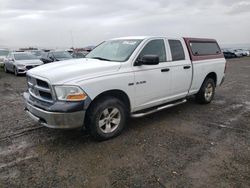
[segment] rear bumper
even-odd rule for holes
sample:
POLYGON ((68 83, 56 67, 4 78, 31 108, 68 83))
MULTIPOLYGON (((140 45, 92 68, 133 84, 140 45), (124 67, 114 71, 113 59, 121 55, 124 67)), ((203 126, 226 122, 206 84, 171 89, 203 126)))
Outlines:
POLYGON ((74 112, 53 112, 41 109, 29 103, 29 99, 27 97, 27 92, 25 96, 24 94, 25 104, 25 111, 34 121, 39 123, 44 126, 51 128, 62 129, 71 129, 78 128, 82 127, 84 123, 85 111, 85 110, 78 111, 74 112))

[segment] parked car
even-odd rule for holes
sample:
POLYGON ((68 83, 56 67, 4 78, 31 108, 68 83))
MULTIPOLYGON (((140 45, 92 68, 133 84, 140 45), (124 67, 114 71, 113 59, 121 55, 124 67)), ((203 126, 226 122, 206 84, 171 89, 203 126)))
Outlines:
POLYGON ((225 50, 223 52, 225 58, 227 59, 232 58, 236 58, 237 56, 235 53, 225 50))
POLYGON ((41 60, 45 63, 49 63, 53 62, 58 61, 68 60, 74 58, 68 53, 70 52, 64 51, 51 51, 49 52, 44 52, 42 55, 41 60))
POLYGON ((29 51, 29 52, 36 56, 40 59, 42 57, 43 51, 41 50, 33 50, 29 51))
POLYGON ((4 64, 4 60, 8 54, 9 52, 9 50, 7 49, 0 49, 0 66, 3 66, 4 64))
POLYGON ((74 49, 72 48, 64 50, 69 53, 71 56, 74 51, 74 49))
POLYGON ((16 76, 20 74, 24 74, 29 70, 33 68, 43 64, 44 63, 35 56, 28 52, 10 52, 4 61, 4 70, 6 73, 11 72, 13 72, 16 76))
POLYGON ((221 85, 224 79, 226 63, 225 59, 216 41, 211 39, 179 38, 151 37, 129 37, 109 40, 104 42, 98 46, 85 57, 87 58, 48 64, 28 71, 28 91, 24 93, 24 97, 26 106, 25 110, 31 118, 45 126, 52 128, 66 129, 69 128, 77 128, 85 126, 92 136, 98 140, 105 140, 119 135, 125 126, 128 116, 135 117, 140 117, 174 106, 185 103, 188 96, 195 95, 198 102, 204 104, 210 103, 214 97, 216 87, 221 85))
POLYGON ((227 50, 232 53, 233 53, 238 57, 242 57, 243 55, 244 54, 240 51, 235 50, 231 49, 232 50, 227 50))
POLYGON ((250 55, 249 51, 241 49, 235 49, 234 51, 240 54, 242 55, 240 56, 249 56, 250 55))
POLYGON ((86 55, 86 53, 82 52, 73 52, 72 55, 73 58, 84 58, 86 55))

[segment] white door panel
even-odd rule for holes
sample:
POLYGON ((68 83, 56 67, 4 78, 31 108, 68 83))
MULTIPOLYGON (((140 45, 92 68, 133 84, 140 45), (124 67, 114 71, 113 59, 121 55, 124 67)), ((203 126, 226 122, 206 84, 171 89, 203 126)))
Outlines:
POLYGON ((184 61, 172 62, 173 66, 174 67, 171 67, 172 74, 171 89, 171 94, 173 97, 177 97, 181 98, 187 96, 191 84, 192 78, 192 69, 191 62, 186 60, 184 61))
POLYGON ((171 91, 170 89, 171 71, 167 71, 168 69, 170 70, 169 63, 165 62, 167 63, 161 63, 158 65, 152 65, 148 66, 146 65, 135 67, 135 86, 136 90, 135 93, 136 93, 135 97, 136 105, 138 109, 150 107, 158 104, 162 103, 162 101, 168 98, 171 91))
POLYGON ((169 96, 171 91, 171 87, 170 83, 171 77, 170 63, 167 62, 169 55, 166 51, 166 44, 164 38, 158 38, 146 42, 144 46, 136 59, 139 60, 145 55, 158 55, 160 63, 156 65, 149 65, 133 66, 133 70, 135 74, 135 92, 136 110, 144 109, 150 107, 163 103, 169 96))

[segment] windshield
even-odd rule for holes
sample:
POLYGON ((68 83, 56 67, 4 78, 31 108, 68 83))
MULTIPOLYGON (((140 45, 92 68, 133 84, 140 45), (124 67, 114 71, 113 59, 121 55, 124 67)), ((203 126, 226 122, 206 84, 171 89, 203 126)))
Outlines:
POLYGON ((111 61, 115 61, 122 62, 127 61, 136 48, 140 43, 143 40, 111 40, 102 43, 98 46, 86 56, 86 58, 90 58, 102 60, 111 61))
POLYGON ((42 55, 42 51, 32 51, 31 53, 36 56, 41 56, 42 55))
POLYGON ((57 58, 65 58, 69 59, 73 57, 68 53, 70 52, 62 51, 58 52, 60 51, 56 52, 53 52, 54 57, 57 58))
POLYGON ((19 54, 14 54, 14 58, 17 60, 30 60, 37 59, 39 58, 29 53, 17 53, 19 54))
POLYGON ((8 55, 9 51, 5 50, 0 50, 0 56, 7 56, 8 55))

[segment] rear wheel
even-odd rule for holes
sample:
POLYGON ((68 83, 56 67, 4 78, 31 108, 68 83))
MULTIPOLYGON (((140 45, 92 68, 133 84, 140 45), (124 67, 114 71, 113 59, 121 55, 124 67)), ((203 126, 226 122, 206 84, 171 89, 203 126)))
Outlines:
POLYGON ((91 136, 100 141, 109 139, 119 135, 122 131, 124 129, 127 116, 126 108, 124 104, 118 99, 109 97, 105 97, 100 100, 96 101, 90 108, 86 116, 86 123, 85 125, 91 136))
POLYGON ((199 92, 197 93, 196 98, 197 101, 202 104, 207 104, 211 102, 213 100, 215 92, 215 84, 214 80, 210 78, 206 78, 201 87, 199 92))

